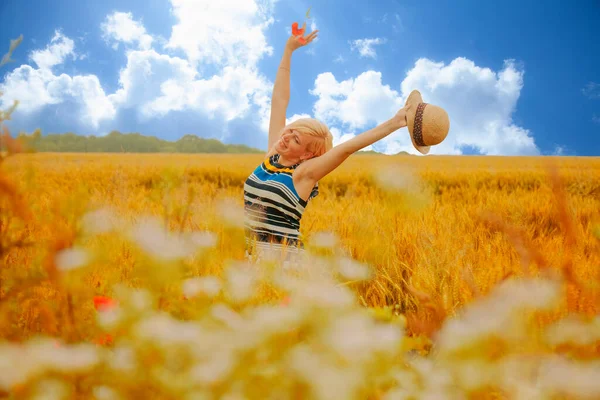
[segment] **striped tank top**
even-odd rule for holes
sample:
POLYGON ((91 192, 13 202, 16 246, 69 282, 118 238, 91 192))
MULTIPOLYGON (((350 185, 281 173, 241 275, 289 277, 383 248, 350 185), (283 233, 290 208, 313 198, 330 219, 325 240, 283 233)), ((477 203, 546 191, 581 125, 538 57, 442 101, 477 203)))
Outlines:
POLYGON ((274 154, 263 161, 246 180, 244 186, 244 200, 246 244, 264 242, 279 245, 292 246, 298 248, 303 248, 302 238, 299 231, 301 218, 308 202, 318 195, 318 183, 314 186, 307 202, 299 197, 293 183, 292 174, 299 163, 292 166, 285 166, 278 163, 280 155, 274 154))

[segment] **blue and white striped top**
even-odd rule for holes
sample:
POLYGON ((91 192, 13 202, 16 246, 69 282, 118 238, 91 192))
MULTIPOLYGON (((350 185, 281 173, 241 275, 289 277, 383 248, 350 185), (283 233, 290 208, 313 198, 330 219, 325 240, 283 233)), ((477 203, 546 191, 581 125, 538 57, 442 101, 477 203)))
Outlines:
POLYGON ((304 248, 300 232, 300 221, 308 202, 318 195, 318 182, 314 187, 307 201, 301 199, 296 190, 293 183, 292 173, 299 164, 291 166, 285 166, 278 163, 280 155, 274 154, 263 161, 246 180, 244 186, 245 222, 246 242, 264 242, 304 248))

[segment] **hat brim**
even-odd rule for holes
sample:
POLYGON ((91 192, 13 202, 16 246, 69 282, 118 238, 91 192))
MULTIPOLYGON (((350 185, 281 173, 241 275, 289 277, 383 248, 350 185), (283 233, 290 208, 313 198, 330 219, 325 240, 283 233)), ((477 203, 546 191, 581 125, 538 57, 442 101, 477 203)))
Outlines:
POLYGON ((415 143, 413 135, 414 118, 416 113, 417 105, 423 102, 421 93, 417 90, 413 90, 409 95, 405 103, 406 106, 411 105, 410 109, 407 113, 407 126, 409 131, 410 137, 414 147, 421 153, 425 155, 429 153, 431 146, 420 146, 415 143))

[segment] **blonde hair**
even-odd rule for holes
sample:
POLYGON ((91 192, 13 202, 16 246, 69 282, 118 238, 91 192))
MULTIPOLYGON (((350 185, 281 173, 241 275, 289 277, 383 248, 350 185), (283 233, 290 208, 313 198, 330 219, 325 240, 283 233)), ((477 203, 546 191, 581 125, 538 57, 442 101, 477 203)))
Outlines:
POLYGON ((333 148, 333 137, 328 127, 319 120, 311 118, 301 118, 287 125, 285 129, 292 129, 313 137, 323 139, 319 140, 311 141, 307 147, 307 150, 311 152, 316 156, 320 156, 333 148))

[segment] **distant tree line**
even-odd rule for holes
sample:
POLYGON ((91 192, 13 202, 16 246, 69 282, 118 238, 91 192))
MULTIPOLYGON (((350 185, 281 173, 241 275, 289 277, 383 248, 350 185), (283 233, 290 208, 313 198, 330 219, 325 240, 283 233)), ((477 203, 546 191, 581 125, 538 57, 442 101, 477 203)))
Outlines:
POLYGON ((122 152, 131 153, 229 153, 233 154, 250 153, 261 153, 265 151, 243 145, 225 144, 216 139, 206 139, 190 134, 186 135, 174 142, 165 140, 152 136, 145 136, 138 133, 122 133, 114 130, 105 136, 83 136, 71 132, 59 134, 42 135, 40 129, 36 129, 32 134, 19 133, 18 138, 29 150, 36 152, 75 152, 79 153, 94 152, 118 153, 122 152))

